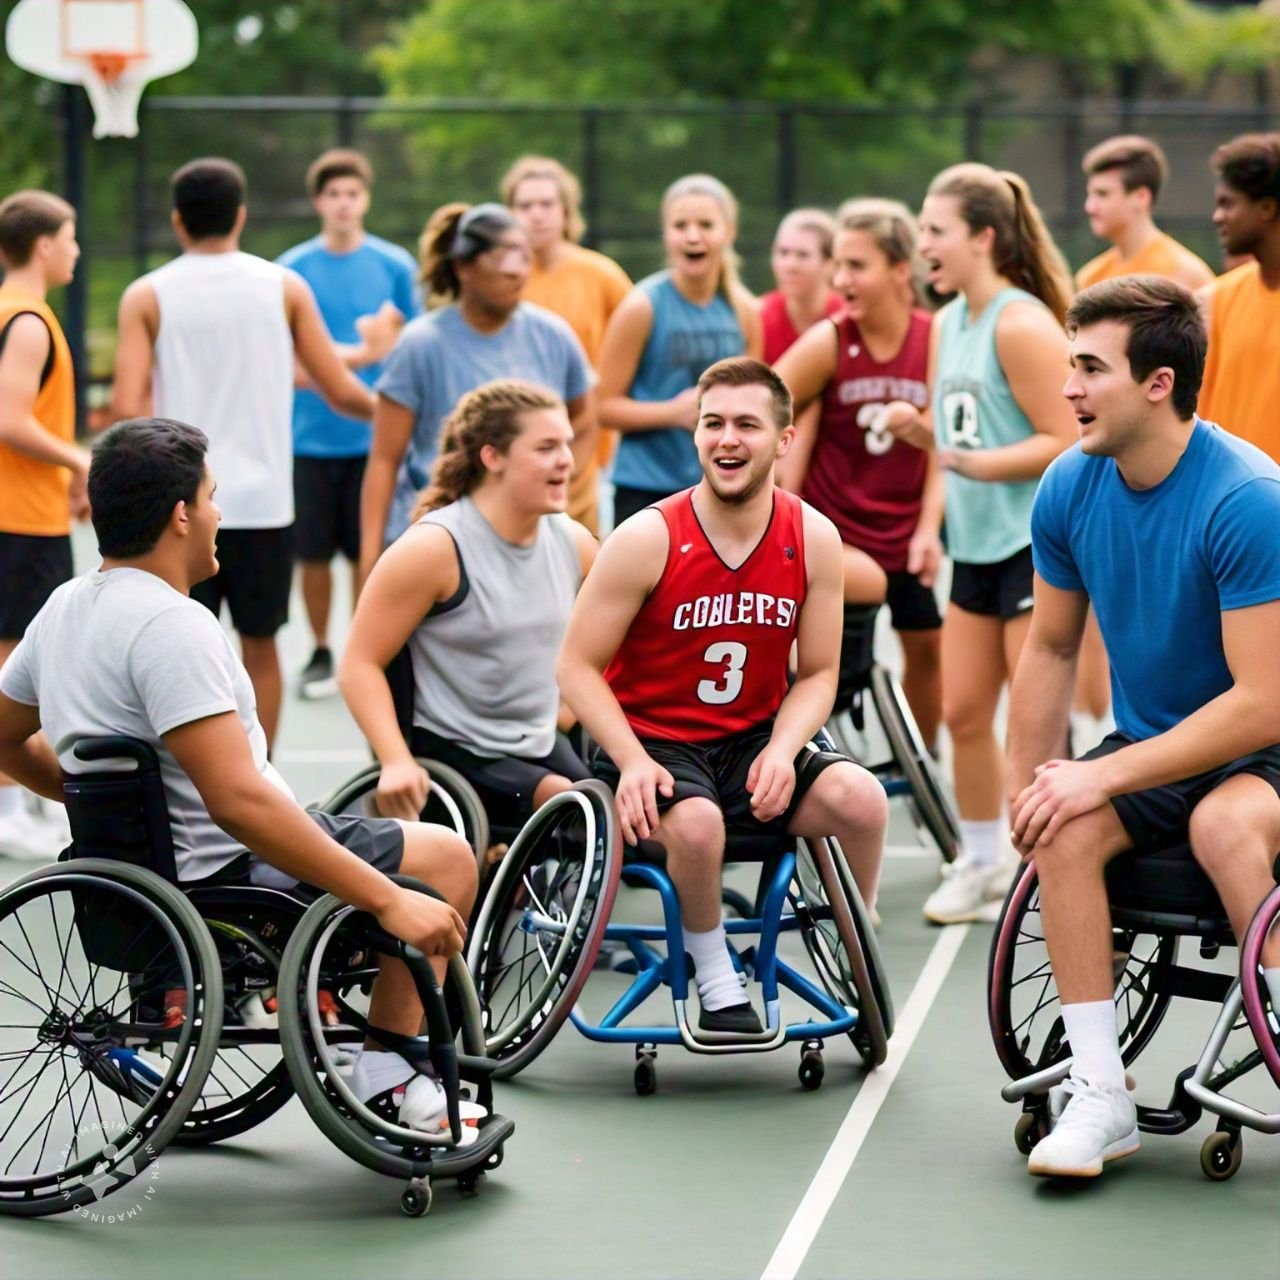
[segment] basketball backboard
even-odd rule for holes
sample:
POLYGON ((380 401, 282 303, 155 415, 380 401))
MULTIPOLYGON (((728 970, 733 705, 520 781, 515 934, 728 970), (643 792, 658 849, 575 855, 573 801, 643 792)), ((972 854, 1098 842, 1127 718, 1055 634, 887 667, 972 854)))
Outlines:
POLYGON ((95 114, 94 137, 137 135, 137 107, 144 87, 152 80, 181 70, 194 60, 199 45, 196 19, 183 0, 20 0, 9 16, 5 32, 6 51, 15 64, 33 73, 59 82, 84 84, 95 114))

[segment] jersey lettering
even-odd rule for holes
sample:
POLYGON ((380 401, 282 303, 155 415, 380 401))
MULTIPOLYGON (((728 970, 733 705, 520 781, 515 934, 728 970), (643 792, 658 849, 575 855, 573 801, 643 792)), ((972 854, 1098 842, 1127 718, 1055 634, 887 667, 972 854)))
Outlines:
POLYGON ((697 687, 697 695, 702 702, 712 705, 723 705, 731 702, 738 696, 743 684, 743 670, 748 654, 746 645, 736 642, 722 642, 709 645, 703 656, 705 661, 713 664, 722 662, 726 664, 721 676, 722 683, 707 679, 700 681, 697 687))
POLYGON ((751 624, 789 628, 796 617, 797 603, 794 599, 758 592, 740 592, 698 597, 692 601, 679 602, 673 613, 672 626, 674 631, 697 630, 731 624, 751 624))

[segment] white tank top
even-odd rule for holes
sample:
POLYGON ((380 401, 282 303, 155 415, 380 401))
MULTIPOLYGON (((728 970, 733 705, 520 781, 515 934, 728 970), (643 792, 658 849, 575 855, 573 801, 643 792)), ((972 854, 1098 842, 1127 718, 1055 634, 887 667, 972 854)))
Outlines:
POLYGON ((210 438, 208 461, 217 485, 216 497, 226 529, 279 528, 293 523, 292 424, 294 349, 284 305, 285 268, 239 251, 219 254, 187 253, 145 276, 159 303, 159 328, 153 377, 154 413, 199 427, 210 438))

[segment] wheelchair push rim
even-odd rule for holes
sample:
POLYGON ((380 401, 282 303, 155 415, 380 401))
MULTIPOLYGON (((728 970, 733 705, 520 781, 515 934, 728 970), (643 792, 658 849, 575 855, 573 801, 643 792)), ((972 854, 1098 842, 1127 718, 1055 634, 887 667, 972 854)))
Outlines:
POLYGON ((1274 944, 1280 936, 1280 885, 1268 895, 1254 917, 1241 949, 1241 989, 1245 1013, 1260 1055, 1276 1085, 1280 1087, 1280 1012, 1263 978, 1263 949, 1269 943, 1274 944))
POLYGON ((0 903, 0 1119, 0 1214, 38 1216, 89 1207, 142 1173, 176 1135, 200 1092, 217 1050, 222 1011, 222 989, 217 954, 205 925, 181 891, 144 868, 100 859, 83 859, 37 870, 2 891, 0 903), (176 1027, 165 1026, 165 1014, 176 991, 183 994, 185 1015, 176 1027))

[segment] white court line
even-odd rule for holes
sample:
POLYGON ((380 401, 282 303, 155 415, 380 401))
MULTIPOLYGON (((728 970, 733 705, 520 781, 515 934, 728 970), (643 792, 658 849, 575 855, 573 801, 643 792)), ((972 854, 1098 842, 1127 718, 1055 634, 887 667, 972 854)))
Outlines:
POLYGON ((909 1052, 970 928, 968 924, 948 927, 940 935, 895 1026, 884 1064, 869 1073, 762 1275, 762 1280, 793 1280, 801 1266, 909 1052))
POLYGON ((273 755, 273 760, 280 764, 346 764, 373 763, 369 750, 349 749, 283 749, 273 755))
POLYGON ((886 845, 884 851, 884 858, 889 859, 922 859, 939 860, 940 856, 935 847, 918 844, 913 844, 908 846, 886 845))

